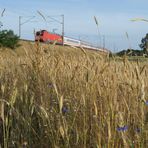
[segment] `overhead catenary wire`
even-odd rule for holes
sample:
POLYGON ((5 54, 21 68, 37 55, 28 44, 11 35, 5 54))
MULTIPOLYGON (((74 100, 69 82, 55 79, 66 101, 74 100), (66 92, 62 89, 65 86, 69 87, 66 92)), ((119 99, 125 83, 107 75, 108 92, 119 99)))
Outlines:
POLYGON ((21 37, 21 26, 29 22, 33 19, 35 18, 35 16, 19 16, 19 37, 21 37), (27 21, 22 22, 22 18, 24 17, 28 18, 29 17, 29 19, 25 20, 27 21))
POLYGON ((31 20, 36 17, 34 16, 31 17, 31 16, 28 16, 32 18, 27 19, 25 22, 21 23, 21 25, 26 24, 27 22, 31 22, 29 21, 31 20))
POLYGON ((54 17, 48 16, 47 17, 58 23, 62 24, 62 22, 57 20, 57 19, 52 18, 54 17))

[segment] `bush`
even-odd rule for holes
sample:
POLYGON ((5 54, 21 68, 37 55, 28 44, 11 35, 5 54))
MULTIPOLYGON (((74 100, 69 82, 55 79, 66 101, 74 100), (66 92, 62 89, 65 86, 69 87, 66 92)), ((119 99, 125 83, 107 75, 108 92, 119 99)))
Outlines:
POLYGON ((126 49, 128 50, 123 50, 119 52, 116 53, 117 56, 121 56, 121 57, 125 55, 130 56, 143 56, 144 55, 144 51, 142 50, 126 49))
POLYGON ((18 41, 19 41, 19 37, 17 35, 16 36, 12 30, 3 30, 1 31, 0 32, 0 47, 7 47, 13 49, 14 49, 19 46, 18 41))

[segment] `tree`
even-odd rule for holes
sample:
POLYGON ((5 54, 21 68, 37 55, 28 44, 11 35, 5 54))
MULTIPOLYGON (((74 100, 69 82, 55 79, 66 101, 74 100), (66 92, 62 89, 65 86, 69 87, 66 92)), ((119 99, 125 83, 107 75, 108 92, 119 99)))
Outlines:
POLYGON ((0 32, 0 47, 7 47, 13 49, 14 49, 19 46, 18 41, 19 41, 19 37, 17 35, 16 36, 12 30, 3 30, 1 31, 0 32))
POLYGON ((117 56, 121 56, 121 57, 125 55, 128 56, 143 56, 143 54, 144 54, 142 50, 128 49, 127 50, 123 50, 119 52, 116 53, 117 56))
POLYGON ((148 32, 144 38, 142 38, 141 43, 140 45, 139 45, 142 50, 143 48, 143 52, 146 54, 148 54, 148 32))

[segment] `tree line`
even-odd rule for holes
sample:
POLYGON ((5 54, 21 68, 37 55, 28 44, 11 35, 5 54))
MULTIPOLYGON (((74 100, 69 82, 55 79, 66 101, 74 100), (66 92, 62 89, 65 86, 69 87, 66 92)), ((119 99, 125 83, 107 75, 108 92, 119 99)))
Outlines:
POLYGON ((141 39, 141 44, 140 42, 139 47, 142 49, 140 50, 131 49, 123 50, 121 51, 116 53, 115 55, 120 56, 125 56, 123 55, 132 56, 143 56, 148 57, 148 33, 145 35, 146 36, 141 39))

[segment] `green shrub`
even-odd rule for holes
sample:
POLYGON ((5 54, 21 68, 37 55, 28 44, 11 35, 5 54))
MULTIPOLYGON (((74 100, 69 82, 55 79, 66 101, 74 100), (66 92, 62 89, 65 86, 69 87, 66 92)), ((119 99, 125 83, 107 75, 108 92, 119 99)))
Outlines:
POLYGON ((142 50, 128 49, 127 50, 123 50, 119 52, 116 53, 117 56, 121 56, 121 57, 125 55, 130 56, 143 56, 144 55, 144 51, 142 50))
POLYGON ((7 47, 13 49, 14 49, 19 46, 18 41, 19 41, 19 37, 17 35, 16 36, 12 30, 3 30, 1 31, 0 32, 0 47, 7 47))

